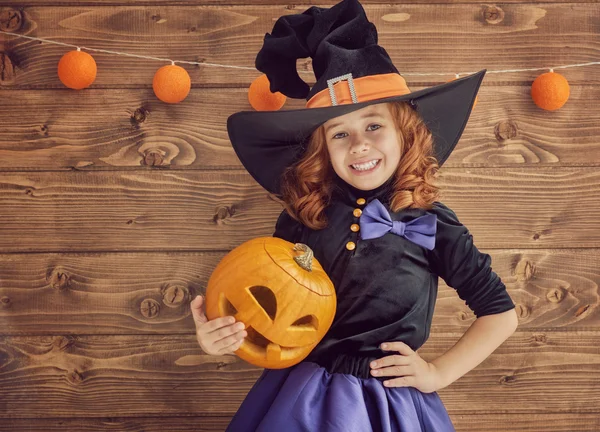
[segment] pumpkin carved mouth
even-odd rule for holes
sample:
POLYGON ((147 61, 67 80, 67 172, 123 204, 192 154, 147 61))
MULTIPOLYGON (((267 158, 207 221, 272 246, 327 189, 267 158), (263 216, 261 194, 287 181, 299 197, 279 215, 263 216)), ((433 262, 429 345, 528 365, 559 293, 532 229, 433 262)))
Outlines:
MULTIPOLYGON (((269 318, 271 326, 276 325, 277 309, 277 299, 272 290, 264 286, 253 286, 247 288, 247 292, 252 296, 266 316, 269 318)), ((277 343, 264 336, 249 323, 247 323, 246 330, 247 331, 246 342, 253 343, 258 348, 266 349, 271 343, 279 346, 283 349, 291 349, 298 346, 286 346, 282 343, 277 343)), ((290 332, 307 332, 316 333, 319 329, 319 320, 313 313, 299 318, 290 325, 287 330, 290 332)), ((236 308, 225 295, 221 292, 221 299, 223 310, 226 315, 237 316, 238 312, 236 308)))
POLYGON ((305 350, 304 346, 296 347, 288 347, 277 344, 270 341, 264 336, 253 328, 250 326, 246 328, 247 334, 242 346, 256 356, 259 356, 265 358, 269 361, 282 361, 294 358, 305 350))

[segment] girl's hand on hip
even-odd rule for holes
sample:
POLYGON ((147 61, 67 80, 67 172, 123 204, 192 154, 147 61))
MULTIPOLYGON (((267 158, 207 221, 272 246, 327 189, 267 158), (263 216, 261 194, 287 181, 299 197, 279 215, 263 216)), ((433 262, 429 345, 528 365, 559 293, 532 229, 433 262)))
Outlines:
POLYGON ((422 359, 418 353, 414 351, 406 344, 402 342, 386 342, 380 347, 386 351, 395 351, 399 353, 397 354, 384 357, 371 362, 371 374, 375 377, 385 377, 389 376, 395 378, 384 381, 385 387, 413 387, 424 393, 430 393, 436 391, 439 387, 440 380, 438 371, 435 365, 422 359))

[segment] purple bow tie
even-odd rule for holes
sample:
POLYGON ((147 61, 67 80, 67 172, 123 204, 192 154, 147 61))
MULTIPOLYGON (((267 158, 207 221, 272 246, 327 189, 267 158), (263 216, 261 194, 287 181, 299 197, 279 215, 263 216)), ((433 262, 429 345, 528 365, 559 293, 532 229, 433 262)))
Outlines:
POLYGON ((430 250, 434 249, 437 217, 435 214, 427 214, 406 222, 396 221, 392 221, 389 212, 378 199, 373 199, 364 209, 359 219, 361 238, 366 239, 378 238, 389 232, 403 237, 430 250))

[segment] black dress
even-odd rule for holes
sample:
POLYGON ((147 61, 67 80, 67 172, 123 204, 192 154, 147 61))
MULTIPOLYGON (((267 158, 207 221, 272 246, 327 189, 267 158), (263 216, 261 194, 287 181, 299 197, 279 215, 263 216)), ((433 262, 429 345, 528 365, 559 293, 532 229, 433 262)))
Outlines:
MULTIPOLYGON (((413 387, 385 387, 382 381, 389 378, 377 378, 370 375, 370 360, 394 354, 378 349, 382 342, 403 341, 416 351, 428 338, 438 287, 438 277, 442 277, 478 316, 503 312, 515 307, 502 282, 492 270, 490 256, 478 251, 467 228, 461 224, 453 211, 439 201, 430 212, 437 216, 435 249, 429 250, 397 234, 387 233, 379 238, 364 240, 350 227, 360 221, 354 210, 361 209, 377 197, 388 210, 390 181, 368 193, 349 186, 338 177, 336 181, 336 191, 326 210, 329 224, 324 230, 313 230, 294 220, 284 210, 277 220, 274 236, 294 243, 298 242, 307 244, 330 277, 336 290, 337 306, 335 318, 326 335, 306 358, 296 365, 283 369, 265 369, 248 394, 228 427, 227 432, 270 432, 275 431, 298 432, 455 432, 454 427, 447 411, 437 392, 424 393, 413 387), (362 206, 356 201, 364 197, 362 206)), ((425 214, 425 210, 413 209, 391 214, 392 220, 408 221, 425 214)))
POLYGON ((437 216, 436 247, 431 251, 401 236, 390 233, 376 239, 362 240, 359 232, 351 231, 351 224, 359 224, 359 218, 353 214, 355 209, 362 209, 374 199, 379 199, 389 212, 391 179, 378 188, 367 192, 354 188, 336 176, 334 194, 326 212, 329 223, 325 229, 313 230, 296 221, 285 210, 279 216, 273 236, 289 241, 307 244, 334 284, 337 297, 337 309, 334 321, 327 334, 306 359, 324 367, 330 372, 348 373, 363 378, 370 377, 369 361, 387 355, 377 347, 384 341, 402 341, 417 351, 428 339, 438 288, 438 276, 451 286, 477 317, 503 312, 515 307, 501 278, 491 269, 491 255, 480 252, 474 244, 472 235, 450 208, 440 202, 435 202, 432 210, 408 209, 390 213, 392 220, 408 221, 430 212, 437 216), (356 202, 362 197, 366 202, 360 205, 356 202), (355 246, 351 251, 347 246, 349 241, 355 246))

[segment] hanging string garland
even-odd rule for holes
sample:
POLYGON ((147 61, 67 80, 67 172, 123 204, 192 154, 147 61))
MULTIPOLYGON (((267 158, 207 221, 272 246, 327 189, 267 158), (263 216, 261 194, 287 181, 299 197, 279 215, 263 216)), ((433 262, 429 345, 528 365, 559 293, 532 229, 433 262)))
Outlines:
MULTIPOLYGON (((77 48, 77 51, 70 51, 61 58, 58 64, 58 75, 60 80, 66 87, 79 90, 89 87, 95 81, 97 70, 96 63, 91 55, 81 51, 81 48, 91 51, 162 61, 169 61, 171 65, 163 66, 155 73, 152 84, 153 90, 158 99, 167 103, 178 103, 184 100, 190 92, 191 86, 191 80, 186 70, 175 63, 218 67, 256 71, 256 68, 202 62, 180 61, 107 50, 81 47, 60 42, 0 30, 0 33, 58 45, 77 48)), ((487 74, 547 70, 551 71, 538 76, 533 82, 531 88, 531 97, 536 106, 546 111, 554 111, 564 106, 570 95, 569 81, 562 75, 553 71, 558 68, 579 67, 600 64, 600 62, 588 62, 588 63, 557 66, 550 68, 536 68, 487 71, 487 74)), ((270 91, 270 84, 267 77, 263 74, 253 81, 248 90, 248 99, 252 108, 258 111, 280 110, 286 102, 286 96, 278 92, 274 93, 270 91)), ((450 73, 406 73, 401 76, 417 75, 421 76, 446 75, 450 73)), ((469 75, 476 72, 454 73, 455 78, 449 81, 457 80, 460 75, 469 75)), ((473 108, 477 105, 478 97, 476 97, 473 108)), ((297 71, 301 73, 313 73, 310 71, 297 71)))

